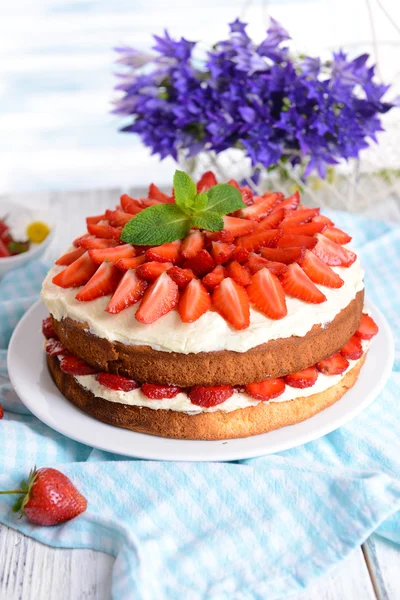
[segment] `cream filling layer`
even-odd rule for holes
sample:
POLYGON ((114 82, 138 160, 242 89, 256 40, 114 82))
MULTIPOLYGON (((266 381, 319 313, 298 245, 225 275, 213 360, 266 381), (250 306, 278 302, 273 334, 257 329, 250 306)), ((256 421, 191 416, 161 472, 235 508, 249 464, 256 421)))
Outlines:
POLYGON ((328 299, 320 304, 310 304, 294 298, 286 297, 288 313, 286 317, 278 321, 270 319, 254 308, 250 311, 250 326, 242 331, 235 330, 215 311, 209 311, 192 324, 183 323, 176 309, 171 311, 150 325, 142 324, 134 318, 138 304, 126 309, 114 316, 104 311, 111 296, 107 296, 88 302, 79 302, 75 297, 80 288, 64 289, 53 284, 51 279, 64 268, 55 265, 49 272, 43 283, 41 296, 50 313, 58 320, 68 317, 79 322, 86 323, 91 333, 112 342, 117 341, 127 345, 146 345, 158 351, 175 352, 184 354, 226 350, 243 352, 274 339, 296 336, 303 337, 316 324, 325 325, 332 321, 339 312, 347 306, 364 287, 363 278, 364 274, 358 258, 350 268, 332 267, 345 283, 339 290, 317 285, 328 299))

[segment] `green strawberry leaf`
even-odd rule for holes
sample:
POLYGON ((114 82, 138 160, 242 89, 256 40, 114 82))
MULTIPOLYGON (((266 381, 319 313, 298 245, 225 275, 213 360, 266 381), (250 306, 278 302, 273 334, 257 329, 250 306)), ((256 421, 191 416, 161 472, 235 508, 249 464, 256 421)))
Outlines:
POLYGON ((246 207, 246 205, 243 201, 240 191, 235 187, 229 184, 219 184, 207 190, 207 204, 204 210, 215 213, 221 216, 246 207))
POLYGON ((201 194, 196 194, 192 202, 191 208, 195 213, 199 213, 205 210, 208 202, 208 197, 207 193, 199 193, 201 194))
POLYGON ((184 238, 188 233, 190 229, 190 220, 180 207, 173 204, 158 204, 145 209, 139 213, 124 226, 121 236, 121 240, 128 244, 154 246, 184 238))
POLYGON ((218 213, 212 212, 203 212, 192 216, 191 222, 193 226, 211 231, 219 231, 223 229, 224 225, 223 221, 221 217, 218 213))
POLYGON ((185 210, 192 206, 192 203, 196 195, 196 186, 194 182, 189 175, 182 171, 176 170, 174 176, 173 182, 174 188, 174 194, 176 205, 185 210))

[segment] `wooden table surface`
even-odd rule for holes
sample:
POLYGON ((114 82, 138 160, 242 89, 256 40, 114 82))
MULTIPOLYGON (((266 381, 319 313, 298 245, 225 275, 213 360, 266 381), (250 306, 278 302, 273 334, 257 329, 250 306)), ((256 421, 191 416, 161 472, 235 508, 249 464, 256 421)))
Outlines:
MULTIPOLYGON (((62 550, 50 548, 0 524, 0 600, 108 600, 111 596, 111 580, 114 558, 102 553, 88 550, 62 550)), ((291 600, 400 600, 400 548, 373 534, 363 545, 355 550, 338 566, 299 594, 289 596, 291 600)), ((86 192, 50 193, 36 195, 0 196, 0 206, 3 199, 47 209, 59 225, 55 242, 49 250, 48 257, 52 258, 69 245, 71 239, 84 229, 84 216, 91 214, 99 214, 106 208, 118 202, 120 190, 101 190, 86 192)), ((369 209, 366 214, 372 217, 400 221, 400 207, 398 202, 392 200, 369 209)), ((136 195, 140 195, 140 190, 133 190, 136 195)))

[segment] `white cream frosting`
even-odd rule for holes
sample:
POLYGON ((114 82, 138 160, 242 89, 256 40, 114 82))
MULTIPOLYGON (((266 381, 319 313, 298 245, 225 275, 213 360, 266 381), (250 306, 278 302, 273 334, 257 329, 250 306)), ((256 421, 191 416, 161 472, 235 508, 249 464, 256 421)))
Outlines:
POLYGON ((176 352, 185 354, 224 350, 243 352, 274 339, 305 335, 316 324, 325 325, 333 320, 336 315, 349 304, 364 286, 363 279, 364 274, 358 258, 349 268, 341 267, 331 267, 345 282, 341 288, 335 289, 316 285, 326 296, 327 300, 320 304, 310 304, 294 298, 286 297, 288 313, 286 317, 278 321, 270 319, 254 308, 250 312, 250 325, 247 329, 240 331, 233 329, 217 312, 210 310, 192 324, 183 323, 177 310, 171 311, 150 325, 141 324, 134 316, 139 304, 128 308, 115 315, 104 312, 111 296, 99 298, 90 302, 79 302, 75 297, 80 288, 63 289, 52 283, 52 278, 64 268, 56 265, 51 269, 43 283, 41 295, 50 313, 58 320, 68 317, 79 322, 86 323, 90 332, 99 337, 112 341, 118 341, 128 345, 147 345, 158 351, 176 352))

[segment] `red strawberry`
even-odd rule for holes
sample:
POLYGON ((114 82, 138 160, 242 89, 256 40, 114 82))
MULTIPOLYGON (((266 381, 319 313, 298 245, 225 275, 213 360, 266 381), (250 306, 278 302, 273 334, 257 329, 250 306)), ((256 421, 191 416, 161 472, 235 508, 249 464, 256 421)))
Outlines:
POLYGON ((127 213, 119 210, 106 210, 106 217, 110 225, 114 227, 124 227, 133 217, 133 215, 127 213))
POLYGON ((137 257, 131 258, 127 258, 118 260, 115 266, 119 269, 125 271, 129 269, 135 269, 144 263, 146 259, 145 255, 144 254, 142 255, 137 257))
POLYGON ((278 229, 273 230, 266 230, 258 232, 239 238, 236 242, 237 246, 245 248, 250 251, 257 251, 260 247, 275 246, 282 234, 282 231, 278 229))
POLYGON ((178 310, 182 321, 186 323, 191 323, 197 320, 206 312, 211 308, 211 299, 209 293, 202 283, 197 279, 192 279, 186 287, 181 295, 178 306, 178 310))
POLYGON ((202 277, 212 270, 215 266, 215 261, 205 249, 201 249, 193 258, 191 258, 184 263, 184 267, 192 270, 197 277, 202 277))
POLYGON ((348 341, 340 350, 340 352, 346 359, 355 360, 359 359, 362 356, 363 352, 361 340, 357 335, 353 335, 348 341))
POLYGON ((0 405, 0 421, 4 416, 4 410, 1 404, 0 405))
POLYGON ((254 274, 251 285, 246 289, 250 300, 260 311, 268 317, 275 320, 283 318, 287 314, 287 310, 284 290, 278 278, 265 267, 254 274))
POLYGON ((233 387, 226 385, 222 385, 218 386, 194 386, 189 392, 189 397, 192 404, 206 408, 212 407, 221 404, 233 395, 234 391, 233 387))
POLYGON ((237 188, 236 189, 240 190, 240 187, 237 181, 233 179, 230 179, 228 182, 228 184, 233 186, 237 188))
POLYGON ((324 224, 328 226, 332 226, 335 224, 329 218, 323 215, 317 214, 319 215, 314 216, 312 220, 314 222, 324 223, 324 224))
POLYGON ((51 317, 46 317, 42 322, 42 332, 45 338, 48 339, 55 338, 57 337, 54 329, 51 317))
POLYGON ((202 281, 204 285, 208 290, 212 290, 219 286, 225 276, 224 269, 222 265, 218 265, 209 273, 204 277, 202 281))
POLYGON ((259 221, 263 219, 269 215, 281 197, 278 193, 272 193, 265 197, 257 203, 247 207, 240 210, 240 217, 254 221, 259 221))
POLYGON ((121 274, 112 263, 105 261, 100 266, 96 272, 81 290, 75 296, 77 300, 87 302, 106 295, 113 294, 117 288, 120 280, 121 274))
POLYGON ((275 275, 280 276, 286 268, 286 265, 282 263, 268 260, 251 252, 247 265, 246 265, 250 271, 254 275, 258 271, 263 268, 267 268, 275 275))
POLYGON ((173 203, 175 199, 171 196, 169 196, 160 191, 160 189, 153 183, 151 183, 149 187, 148 193, 148 197, 151 199, 156 200, 160 203, 173 203))
POLYGON ((247 394, 254 398, 259 400, 266 401, 277 397, 281 395, 285 389, 285 381, 281 378, 276 378, 263 381, 246 385, 245 390, 247 394))
MULTIPOLYGON (((149 324, 154 322, 174 308, 178 304, 179 296, 178 285, 164 272, 156 280, 147 290, 135 315, 136 319, 142 323, 149 324)), ((165 265, 169 263, 161 263, 165 265)))
POLYGON ((223 217, 224 226, 224 230, 228 231, 235 237, 239 237, 253 233, 257 229, 257 225, 255 222, 239 218, 228 216, 223 217))
POLYGON ((181 388, 176 386, 172 386, 160 385, 146 383, 142 385, 141 390, 144 395, 151 399, 158 399, 173 398, 181 392, 181 388))
POLYGON ((249 258, 250 254, 248 250, 244 248, 236 246, 234 249, 232 256, 232 259, 235 260, 241 264, 245 264, 249 258))
POLYGON ((94 274, 98 267, 90 258, 88 252, 85 253, 68 266, 62 271, 55 276, 52 280, 54 284, 64 288, 75 287, 85 285, 94 274))
POLYGON ((319 214, 320 209, 318 208, 313 209, 309 208, 304 208, 291 211, 286 215, 281 224, 281 227, 285 229, 305 223, 309 221, 319 214))
POLYGON ((172 263, 161 263, 153 261, 154 262, 148 262, 141 265, 137 268, 136 272, 139 277, 149 282, 153 282, 164 272, 169 270, 173 266, 172 263))
POLYGON ((64 373, 69 374, 80 376, 95 374, 97 373, 97 370, 92 367, 88 364, 82 360, 78 359, 77 357, 68 355, 69 356, 63 356, 60 361, 60 368, 64 373))
POLYGON ((341 266, 348 267, 356 261, 357 255, 340 245, 337 244, 322 234, 315 234, 318 241, 316 246, 314 247, 313 251, 322 261, 331 266, 341 266))
POLYGON ((7 247, 2 239, 0 239, 0 258, 3 257, 8 257, 11 255, 7 247))
POLYGON ((358 329, 355 334, 358 337, 365 340, 368 340, 375 336, 378 333, 379 329, 375 322, 370 316, 366 314, 362 314, 360 325, 358 329))
POLYGON ((165 243, 159 246, 150 248, 146 252, 146 257, 148 261, 168 262, 177 263, 179 256, 179 252, 181 244, 180 239, 170 243, 165 243))
POLYGON ((66 355, 69 354, 67 350, 64 346, 59 340, 55 339, 50 339, 46 342, 45 349, 46 353, 50 356, 66 355))
POLYGON ((201 177, 197 184, 197 193, 200 193, 205 192, 215 185, 217 185, 217 180, 213 172, 209 171, 206 171, 201 177))
POLYGON ((144 207, 140 201, 136 199, 131 198, 128 194, 123 194, 120 199, 121 203, 121 205, 124 211, 132 215, 134 215, 140 212, 144 207))
POLYGON ((184 258, 188 259, 192 258, 196 256, 204 246, 204 235, 199 231, 192 231, 183 241, 181 247, 181 253, 184 258))
POLYGON ((322 232, 326 228, 325 224, 321 223, 309 222, 311 223, 304 223, 299 225, 293 226, 283 226, 281 223, 281 226, 287 234, 303 236, 303 235, 308 236, 313 236, 314 234, 322 232))
POLYGON ((234 244, 230 244, 222 242, 212 242, 211 254, 216 264, 224 264, 229 260, 232 255, 235 248, 234 244))
POLYGON ((335 227, 326 227, 324 231, 323 230, 323 235, 332 241, 336 243, 341 245, 346 244, 352 240, 352 237, 343 231, 335 227))
POLYGON ((81 242, 86 239, 88 238, 92 238, 94 236, 90 236, 90 234, 85 234, 83 235, 78 237, 74 239, 73 244, 76 247, 81 246, 81 242))
POLYGON ((249 186, 244 186, 240 188, 239 188, 241 193, 243 202, 248 206, 253 204, 253 192, 249 186))
POLYGON ((139 384, 135 380, 119 375, 112 374, 104 372, 101 372, 96 375, 96 379, 100 384, 112 390, 128 392, 138 388, 139 384))
POLYGON ((283 208, 279 210, 275 211, 271 214, 262 220, 258 223, 257 232, 264 230, 275 229, 280 226, 281 221, 284 217, 285 212, 283 208))
POLYGON ((167 272, 171 279, 177 283, 179 289, 185 288, 188 284, 194 277, 193 272, 189 269, 183 269, 179 267, 175 266, 170 268, 167 272))
POLYGON ((95 216, 87 217, 86 220, 87 225, 92 224, 96 224, 100 222, 100 221, 107 220, 106 214, 103 214, 95 216))
POLYGON ((58 259, 54 263, 61 266, 68 266, 78 258, 84 254, 85 250, 84 248, 78 248, 76 249, 71 251, 63 255, 58 259))
POLYGON ((284 378, 287 385, 296 388, 307 388, 313 386, 317 380, 318 376, 318 372, 315 365, 298 372, 288 375, 284 378))
POLYGON ((341 374, 348 368, 349 364, 348 360, 338 352, 327 358, 316 363, 317 370, 326 375, 336 375, 341 374))
POLYGON ((306 250, 303 258, 298 261, 299 264, 311 280, 315 283, 332 288, 339 288, 343 286, 344 282, 339 275, 335 272, 315 254, 309 250, 306 250))
POLYGON ((292 235, 288 233, 284 233, 277 242, 277 247, 281 248, 296 247, 308 248, 312 248, 318 243, 315 237, 308 236, 304 235, 292 235))
POLYGON ((111 248, 99 249, 95 249, 89 250, 89 255, 93 262, 97 264, 101 264, 105 261, 108 261, 114 264, 118 262, 120 259, 127 258, 131 258, 135 256, 135 250, 132 245, 128 244, 124 244, 111 248))
POLYGON ((21 512, 21 516, 25 515, 31 523, 41 526, 53 526, 71 520, 85 511, 87 507, 87 502, 68 478, 59 471, 51 468, 43 468, 38 470, 32 470, 29 476, 28 482, 21 482, 20 491, 0 492, 0 494, 17 493, 20 497, 13 508, 14 512, 21 512))
POLYGON ((299 206, 300 202, 300 196, 298 191, 297 190, 294 194, 281 202, 278 203, 274 209, 274 210, 278 210, 282 208, 283 208, 287 210, 294 210, 299 206))
POLYGON ((237 284, 232 278, 225 278, 221 283, 213 292, 212 300, 214 306, 220 315, 231 325, 236 329, 240 330, 248 327, 250 323, 250 314, 249 299, 245 289, 237 284))
POLYGON ((244 287, 249 286, 252 280, 251 276, 249 272, 245 267, 241 265, 236 261, 231 261, 226 268, 227 277, 230 277, 240 285, 244 287))
POLYGON ((128 269, 120 281, 105 310, 109 313, 116 314, 128 307, 133 305, 141 299, 147 287, 147 282, 137 276, 135 271, 131 269, 128 269))
POLYGON ((206 232, 206 236, 207 240, 211 242, 214 241, 230 243, 234 241, 234 237, 232 233, 228 230, 222 229, 222 230, 215 232, 206 232))
POLYGON ((293 248, 261 248, 260 251, 261 255, 268 260, 283 263, 287 265, 299 260, 304 256, 305 250, 299 247, 295 247, 293 248))
POLYGON ((287 294, 310 303, 320 303, 326 301, 326 297, 316 286, 297 263, 291 263, 281 277, 281 281, 283 288, 287 294))
POLYGON ((123 228, 118 228, 108 225, 92 224, 88 224, 88 230, 90 234, 103 239, 114 239, 118 241, 120 240, 120 236, 123 228))
POLYGON ((85 249, 99 249, 115 247, 119 244, 117 241, 112 239, 104 239, 98 238, 91 236, 85 237, 79 239, 79 246, 85 249))

